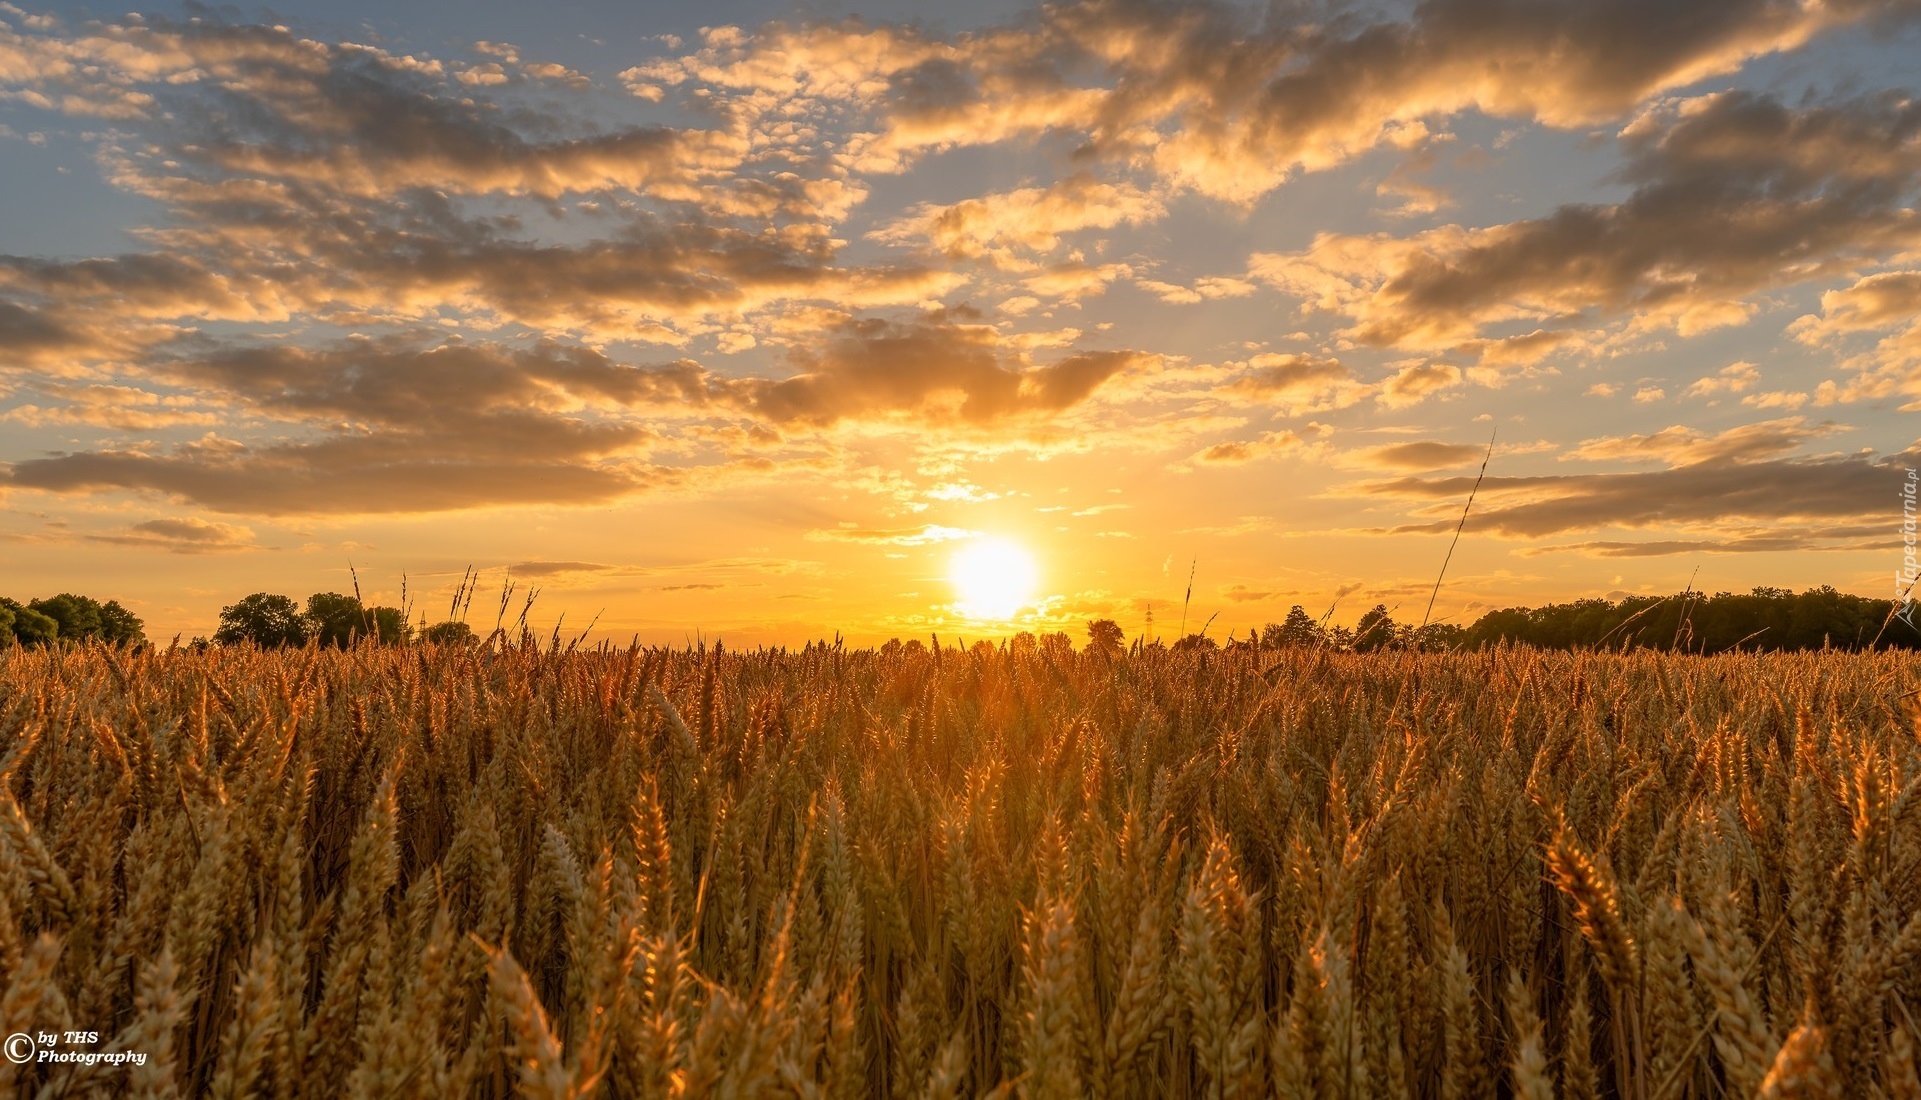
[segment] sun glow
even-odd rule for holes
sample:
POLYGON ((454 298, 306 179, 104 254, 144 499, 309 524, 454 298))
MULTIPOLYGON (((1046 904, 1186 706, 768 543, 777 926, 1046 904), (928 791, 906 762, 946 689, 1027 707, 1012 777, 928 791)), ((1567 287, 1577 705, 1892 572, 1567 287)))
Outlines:
POLYGON ((1038 580, 1038 572, 1033 557, 1015 542, 999 538, 987 538, 975 541, 957 551, 951 561, 949 575, 958 595, 957 611, 970 618, 981 620, 1010 620, 1021 608, 1032 604, 1038 580))

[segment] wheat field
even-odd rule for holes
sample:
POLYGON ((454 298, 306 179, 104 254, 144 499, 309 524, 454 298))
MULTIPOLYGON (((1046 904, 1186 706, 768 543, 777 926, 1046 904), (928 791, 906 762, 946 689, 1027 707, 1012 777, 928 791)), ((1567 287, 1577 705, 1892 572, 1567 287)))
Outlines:
POLYGON ((1921 669, 1910 656, 1831 653, 1719 656, 1543 653, 1145 652, 1114 658, 1057 645, 875 650, 558 652, 527 644, 499 649, 8 651, 0 670, 0 1032, 95 1032, 94 1052, 138 1052, 139 1061, 0 1062, 0 1090, 21 1096, 1198 1097, 1921 1097, 1915 1055, 1921 994, 1921 755, 1911 704, 1921 669))

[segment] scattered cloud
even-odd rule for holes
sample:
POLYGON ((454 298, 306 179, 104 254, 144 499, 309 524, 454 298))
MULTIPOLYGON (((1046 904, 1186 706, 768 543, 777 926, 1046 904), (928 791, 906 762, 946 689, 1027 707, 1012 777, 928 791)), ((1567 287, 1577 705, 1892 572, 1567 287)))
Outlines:
POLYGON ((1908 209, 1921 175, 1921 145, 1908 138, 1921 123, 1921 105, 1896 93, 1796 108, 1755 93, 1731 92, 1657 103, 1620 133, 1633 195, 1618 204, 1565 205, 1542 217, 1479 229, 1448 225, 1408 236, 1323 234, 1300 253, 1255 253, 1249 276, 1354 322, 1347 335, 1362 344, 1420 349, 1478 346, 1491 326, 1518 321, 1583 321, 1592 328, 1631 314, 1636 326, 1668 328, 1684 337, 1746 321, 1755 308, 1743 298, 1913 247, 1921 238, 1908 209))
POLYGON ((1422 471, 1477 465, 1486 452, 1486 447, 1469 444, 1453 444, 1434 441, 1417 441, 1358 450, 1349 453, 1352 460, 1367 468, 1422 471))
POLYGON ((1287 416, 1349 406, 1365 397, 1369 389, 1356 379, 1353 371, 1336 359, 1299 354, 1270 352, 1256 355, 1244 365, 1236 379, 1221 389, 1224 394, 1245 401, 1274 405, 1287 416))
POLYGON ((1284 431, 1265 432, 1253 439, 1222 442, 1203 449, 1193 456, 1193 461, 1202 465, 1227 466, 1240 465, 1266 458, 1295 452, 1309 445, 1296 432, 1284 431))
POLYGON ((552 576, 570 573, 588 573, 609 571, 617 568, 611 565, 590 562, 529 560, 515 563, 507 567, 510 574, 526 577, 539 577, 552 576))
POLYGON ((1653 433, 1589 439, 1561 456, 1561 460, 1612 461, 1660 461, 1674 467, 1710 462, 1752 462, 1785 455, 1814 440, 1849 429, 1830 420, 1811 424, 1804 418, 1796 417, 1738 426, 1711 435, 1679 424, 1653 433))
POLYGON ((850 418, 906 414, 929 420, 979 424, 1024 414, 1061 412, 1084 400, 1107 380, 1145 358, 1140 352, 1123 351, 1075 353, 1046 366, 1024 366, 1021 355, 1008 351, 998 330, 977 322, 969 312, 937 312, 907 323, 875 319, 847 323, 820 350, 797 350, 792 356, 802 373, 779 382, 744 381, 730 384, 753 412, 774 422, 825 425, 850 418))
POLYGON ((1723 368, 1714 375, 1701 378, 1689 386, 1684 395, 1691 397, 1712 395, 1718 393, 1741 393, 1756 383, 1760 376, 1756 365, 1750 362, 1740 361, 1723 368))
POLYGON ((877 529, 847 526, 809 531, 806 536, 810 541, 839 542, 885 546, 917 546, 979 537, 980 532, 968 529, 927 524, 916 528, 892 529, 877 529))
POLYGON ((1517 551, 1523 557, 1568 553, 1597 558, 1638 558, 1701 554, 1798 553, 1856 548, 1863 545, 1860 540, 1837 543, 1831 537, 1818 533, 1797 533, 1784 534, 1758 534, 1729 539, 1676 539, 1633 541, 1602 540, 1522 548, 1517 551))
POLYGON ((944 205, 920 204, 907 216, 870 233, 874 239, 894 244, 922 244, 948 256, 969 259, 987 257, 1003 267, 1019 270, 1033 265, 1027 255, 1052 253, 1061 245, 1061 236, 1085 229, 1105 229, 1157 220, 1166 213, 1160 198, 1131 184, 1103 182, 1079 172, 1044 188, 1025 188, 944 205))
POLYGON ((259 549, 253 531, 248 527, 204 520, 195 516, 175 519, 155 519, 134 524, 120 532, 87 536, 90 541, 183 554, 200 554, 230 552, 259 549))

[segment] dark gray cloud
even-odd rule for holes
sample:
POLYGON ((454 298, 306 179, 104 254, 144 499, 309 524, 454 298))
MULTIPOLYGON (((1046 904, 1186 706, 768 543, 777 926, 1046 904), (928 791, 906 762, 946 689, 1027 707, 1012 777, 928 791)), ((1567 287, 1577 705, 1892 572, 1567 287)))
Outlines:
POLYGON ((477 444, 473 454, 449 456, 425 451, 414 440, 353 434, 308 442, 253 445, 211 439, 162 452, 96 451, 17 462, 0 470, 0 485, 65 493, 122 490, 149 491, 193 502, 215 511, 238 514, 369 513, 425 512, 508 504, 582 504, 604 502, 680 479, 684 472, 617 462, 591 462, 579 456, 543 461, 499 453, 499 443, 477 444))
POLYGON ((1354 457, 1365 465, 1378 468, 1422 471, 1464 466, 1477 464, 1486 452, 1484 447, 1468 444, 1453 444, 1434 441, 1415 441, 1365 449, 1355 452, 1354 457))
MULTIPOLYGON (((1870 516, 1886 515, 1899 487, 1903 467, 1921 461, 1921 446, 1900 455, 1878 459, 1865 453, 1838 457, 1779 458, 1742 462, 1719 459, 1652 472, 1554 476, 1488 476, 1482 483, 1465 530, 1528 539, 1615 526, 1633 528, 1765 523, 1801 535, 1835 523, 1857 523, 1870 516)), ((1452 510, 1452 502, 1464 501, 1476 481, 1471 476, 1430 479, 1406 478, 1368 484, 1363 490, 1373 496, 1451 503, 1432 505, 1434 511, 1452 510)), ((1394 528, 1392 533, 1452 531, 1459 519, 1450 517, 1394 528)))
POLYGON ((401 430, 426 435, 463 438, 499 433, 504 445, 538 457, 592 438, 594 446, 610 449, 644 442, 648 434, 639 424, 592 421, 582 415, 588 408, 704 404, 708 397, 708 375, 690 360, 646 368, 623 365, 592 349, 545 341, 522 347, 456 341, 425 349, 405 337, 381 340, 357 339, 319 349, 287 345, 235 347, 148 364, 146 370, 173 383, 215 390, 275 419, 401 430))

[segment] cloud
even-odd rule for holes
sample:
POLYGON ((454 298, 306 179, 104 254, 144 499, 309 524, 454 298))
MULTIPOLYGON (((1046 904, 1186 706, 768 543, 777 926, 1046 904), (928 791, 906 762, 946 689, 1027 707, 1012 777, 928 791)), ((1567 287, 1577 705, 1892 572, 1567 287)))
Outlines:
MULTIPOLYGON (((1524 539, 1617 526, 1626 528, 1720 526, 1735 522, 1817 532, 1839 521, 1860 521, 1885 514, 1902 467, 1921 460, 1921 447, 1882 460, 1863 454, 1835 457, 1705 461, 1652 472, 1549 476, 1490 476, 1483 482, 1466 530, 1524 539)), ((1363 491, 1379 497, 1443 502, 1430 509, 1449 513, 1474 485, 1471 476, 1431 479, 1406 478, 1364 486, 1363 491)), ((1458 521, 1451 516, 1395 528, 1391 533, 1449 531, 1458 521)))
MULTIPOLYGON (((689 360, 641 367, 620 363, 593 349, 546 340, 524 346, 454 341, 423 348, 415 337, 356 338, 325 346, 246 344, 153 358, 137 366, 145 386, 41 386, 71 403, 52 410, 28 404, 5 415, 29 423, 83 423, 148 428, 208 423, 202 408, 229 409, 297 429, 296 435, 258 442, 216 434, 168 448, 109 449, 25 460, 0 470, 0 479, 16 487, 68 493, 128 489, 165 493, 220 511, 277 513, 442 510, 501 504, 599 502, 688 480, 693 467, 654 465, 647 458, 655 449, 700 452, 703 439, 735 448, 728 465, 744 470, 764 468, 784 429, 820 428, 846 421, 914 421, 978 426, 1069 410, 1144 356, 1131 352, 1078 352, 1039 366, 990 327, 938 312, 907 321, 848 320, 817 350, 793 353, 800 372, 786 379, 724 378, 689 360), (655 425, 690 418, 731 422, 733 428, 666 438, 655 425), (185 389, 191 397, 153 393, 156 386, 185 389)), ((726 468, 708 463, 698 471, 708 477, 726 468)))
POLYGON ((1022 285, 1035 294, 1072 303, 1083 297, 1099 296, 1115 280, 1129 277, 1133 270, 1128 264, 1116 263, 1092 265, 1077 260, 1050 265, 1039 272, 1022 280, 1022 285))
POLYGON ((1704 396, 1722 392, 1739 393, 1753 385, 1760 378, 1755 363, 1740 361, 1723 368, 1714 375, 1702 378, 1691 384, 1685 392, 1685 396, 1704 396))
POLYGON ((1023 267, 1022 253, 1049 253, 1059 248, 1061 235, 1088 228, 1105 229, 1157 220, 1166 213, 1159 198, 1131 184, 1101 182, 1084 173, 1072 175, 1043 188, 1024 188, 943 205, 926 203, 916 206, 907 217, 898 219, 869 234, 874 239, 893 244, 925 243, 933 249, 956 258, 988 257, 1005 267, 1023 267))
POLYGON ((1466 444, 1452 444, 1433 441, 1418 441, 1358 450, 1350 454, 1362 465, 1375 468, 1423 471, 1477 464, 1486 452, 1484 447, 1466 444))
POLYGON ((507 567, 510 573, 525 577, 540 577, 579 572, 602 572, 612 570, 614 566, 592 562, 531 560, 515 563, 507 567))
POLYGON ((599 129, 586 122, 585 102, 539 108, 489 79, 478 89, 456 78, 500 70, 496 62, 462 69, 353 43, 315 41, 278 27, 229 25, 209 16, 185 24, 131 17, 78 32, 0 35, 0 95, 11 85, 144 104, 125 116, 129 132, 94 136, 111 182, 165 207, 168 223, 144 234, 154 252, 69 262, 0 257, 0 331, 16 351, 71 342, 74 328, 120 331, 131 318, 279 322, 313 316, 356 329, 374 322, 467 320, 488 328, 515 322, 549 331, 679 344, 719 323, 783 303, 820 300, 844 308, 913 304, 956 287, 961 277, 915 264, 866 266, 840 264, 832 225, 865 196, 864 186, 811 152, 723 120, 710 130, 647 126, 599 129), (79 318, 20 314, 34 299, 79 318), (571 197, 579 228, 551 227, 571 197))
POLYGON ((1745 396, 1741 400, 1741 405, 1759 409, 1799 409, 1809 401, 1810 395, 1802 392, 1780 391, 1770 391, 1745 396))
POLYGON ((253 530, 246 527, 186 517, 179 519, 157 519, 137 523, 119 533, 87 536, 90 541, 183 554, 221 553, 258 549, 253 530))
POLYGON ((779 236, 706 222, 669 223, 637 213, 618 237, 565 245, 512 238, 486 222, 413 210, 417 195, 371 210, 348 226, 283 209, 264 217, 276 226, 276 247, 304 254, 297 272, 279 268, 279 257, 256 241, 232 241, 238 210, 202 211, 212 221, 200 230, 179 233, 181 244, 206 251, 204 260, 163 263, 138 255, 70 263, 0 260, 0 286, 93 308, 155 317, 260 321, 310 313, 348 324, 434 320, 451 313, 490 328, 510 321, 551 332, 592 332, 599 338, 683 343, 688 329, 792 301, 819 301, 854 308, 916 303, 960 285, 961 276, 911 265, 838 266, 833 246, 803 234, 779 236), (212 273, 215 262, 233 267, 230 273, 212 273))
POLYGON ((1361 399, 1368 390, 1355 380, 1354 373, 1337 359, 1296 354, 1262 353, 1247 361, 1240 376, 1223 388, 1222 393, 1239 399, 1277 405, 1288 415, 1345 407, 1361 399))
POLYGON ((1836 544, 1832 535, 1823 533, 1792 533, 1788 534, 1758 534, 1729 539, 1674 539, 1639 541, 1613 541, 1605 540, 1522 548, 1516 552, 1525 557, 1559 553, 1573 553, 1596 558, 1637 558, 1700 554, 1789 553, 1858 548, 1854 545, 1836 544))
POLYGON ((979 537, 979 531, 928 524, 917 528, 893 529, 874 529, 847 526, 809 531, 806 537, 811 541, 845 542, 868 545, 916 546, 979 537))
POLYGON ((1200 278, 1191 287, 1147 279, 1136 279, 1136 285, 1154 294, 1164 302, 1175 304, 1195 304, 1206 300, 1241 297, 1251 295, 1257 288, 1246 280, 1230 277, 1213 276, 1200 278))
POLYGON ((572 191, 694 185, 702 171, 738 161, 738 139, 722 133, 636 128, 578 138, 528 139, 521 129, 550 134, 568 129, 568 121, 522 108, 512 118, 471 97, 471 89, 508 83, 497 62, 459 68, 452 74, 441 64, 350 42, 330 43, 300 37, 284 27, 228 24, 210 17, 183 22, 134 15, 118 22, 96 23, 78 36, 0 34, 0 80, 21 90, 14 95, 71 113, 164 123, 182 128, 175 155, 220 172, 314 185, 349 194, 382 195, 409 188, 554 197, 572 191))
POLYGON ((379 340, 359 338, 317 348, 288 345, 251 345, 216 349, 205 354, 153 361, 144 369, 171 382, 214 390, 278 420, 367 426, 463 437, 499 431, 503 446, 548 450, 538 439, 544 433, 575 431, 605 435, 596 445, 633 445, 649 435, 639 424, 589 423, 563 414, 641 405, 704 405, 715 398, 718 383, 690 360, 646 368, 621 364, 592 349, 543 341, 526 348, 455 340, 424 349, 406 336, 379 340))
MULTIPOLYGON (((172 385, 194 388, 211 401, 301 429, 296 437, 255 444, 214 434, 169 448, 101 450, 16 462, 3 475, 15 487, 70 493, 125 489, 159 492, 227 513, 435 511, 507 503, 603 501, 675 480, 679 473, 646 465, 639 457, 656 434, 641 421, 617 414, 627 407, 699 405, 711 399, 704 372, 688 362, 653 368, 624 367, 591 350, 545 343, 519 349, 454 342, 424 349, 403 338, 351 340, 319 349, 287 344, 231 347, 146 364, 145 372, 172 385)), ((166 401, 127 387, 89 387, 72 393, 118 401, 101 407, 140 413, 166 401)))
POLYGON ((0 377, 30 372, 41 376, 72 377, 84 372, 76 368, 82 364, 132 355, 177 336, 175 329, 141 323, 140 319, 52 305, 46 302, 8 301, 5 297, 8 258, 0 256, 0 377))
POLYGON ((925 421, 976 424, 1030 414, 1062 412, 1084 400, 1110 378, 1147 358, 1132 351, 1080 352, 1045 366, 1027 366, 1001 348, 1002 336, 991 327, 972 322, 970 314, 938 312, 906 323, 873 318, 848 323, 818 351, 797 351, 792 357, 803 373, 781 381, 744 380, 732 386, 753 412, 776 423, 827 425, 844 419, 906 414, 925 421))
MULTIPOLYGON (((1788 330, 1798 342, 1817 348, 1839 348, 1854 334, 1869 332, 1881 336, 1871 349, 1845 358, 1840 365, 1853 375, 1842 385, 1824 381, 1817 391, 1816 404, 1883 399, 1900 395, 1921 398, 1921 319, 1921 271, 1894 271, 1865 276, 1848 287, 1827 291, 1822 296, 1822 314, 1802 316, 1788 330)), ((1800 394, 1760 395, 1777 399, 1787 408, 1800 394)), ((1921 408, 1921 400, 1912 400, 1900 406, 1902 412, 1921 408)))
POLYGON ((1822 314, 1801 317, 1789 331, 1804 343, 1819 344, 1823 339, 1847 333, 1908 324, 1921 306, 1921 271, 1892 271, 1862 277, 1849 287, 1830 290, 1821 294, 1822 314))
POLYGON ((103 450, 21 461, 0 468, 0 485, 59 493, 83 493, 128 490, 153 492, 194 502, 219 512, 265 515, 432 512, 506 504, 581 504, 603 502, 681 480, 681 471, 616 462, 537 460, 500 451, 505 440, 475 440, 467 455, 422 455, 407 440, 357 434, 296 443, 248 444, 212 435, 156 453, 132 450, 103 450))
POLYGON ((1754 93, 1734 92, 1657 105, 1621 133, 1633 195, 1617 205, 1564 205, 1547 216, 1480 229, 1446 226, 1409 236, 1323 234, 1301 253, 1258 253, 1250 260, 1250 276, 1354 322, 1347 335, 1362 344, 1411 348, 1486 348, 1487 328, 1517 322, 1596 325, 1631 313, 1640 327, 1667 327, 1684 336, 1747 320, 1753 309, 1739 299, 1752 292, 1800 282, 1921 243, 1910 207, 1921 172, 1921 104, 1893 94, 1796 109, 1754 93))
POLYGON ((1776 0, 1725 0, 1657 10, 1623 0, 1557 0, 1490 16, 1473 0, 1439 0, 1418 5, 1407 18, 1370 18, 1355 11, 1330 20, 1284 8, 1257 14, 1224 2, 1165 5, 1129 0, 1084 0, 1043 7, 1037 18, 940 39, 911 28, 876 26, 857 20, 799 26, 775 23, 750 34, 732 26, 708 30, 702 48, 683 58, 636 67, 623 76, 652 99, 665 87, 702 85, 711 97, 751 115, 789 104, 850 106, 877 120, 874 136, 846 158, 866 171, 899 171, 924 150, 993 143, 1057 131, 1080 136, 1082 156, 1147 164, 1173 184, 1237 202, 1255 199, 1299 171, 1330 168, 1383 145, 1417 149, 1429 138, 1431 121, 1469 110, 1572 129, 1616 119, 1652 96, 1736 69, 1749 58, 1797 48, 1818 34, 1888 11, 1866 2, 1806 5, 1776 0))
POLYGON ((1233 524, 1212 525, 1184 528, 1180 532, 1186 534, 1196 534, 1217 537, 1230 537, 1258 533, 1273 530, 1277 523, 1270 517, 1262 516, 1242 516, 1233 524))
POLYGON ((26 403, 0 414, 0 418, 34 427, 61 426, 83 426, 142 432, 181 426, 208 426, 220 423, 221 415, 204 409, 195 409, 196 399, 182 395, 163 395, 128 386, 97 384, 78 386, 47 382, 36 387, 50 396, 67 400, 66 404, 48 407, 26 403))
POLYGON ((1715 462, 1748 463, 1785 455, 1812 441, 1848 428, 1829 420, 1810 425, 1802 416, 1737 426, 1712 435, 1679 424, 1653 433, 1588 439, 1576 448, 1561 456, 1561 460, 1612 461, 1659 461, 1675 467, 1715 462))
POLYGON ((1243 441, 1228 441, 1210 446, 1195 454, 1191 460, 1204 465, 1240 465, 1261 459, 1293 452, 1307 445, 1305 441, 1294 431, 1263 432, 1255 439, 1243 441))
POLYGON ((1423 363, 1404 367, 1383 384, 1379 397, 1381 403, 1391 408, 1405 408, 1419 403, 1432 395, 1460 385, 1464 376, 1460 368, 1449 364, 1423 363))

